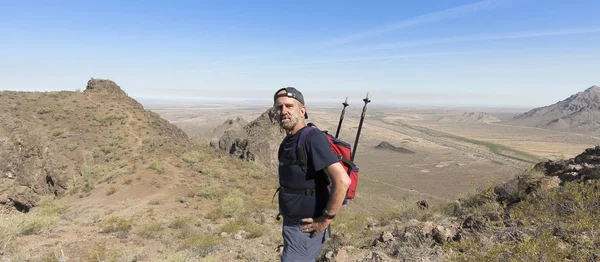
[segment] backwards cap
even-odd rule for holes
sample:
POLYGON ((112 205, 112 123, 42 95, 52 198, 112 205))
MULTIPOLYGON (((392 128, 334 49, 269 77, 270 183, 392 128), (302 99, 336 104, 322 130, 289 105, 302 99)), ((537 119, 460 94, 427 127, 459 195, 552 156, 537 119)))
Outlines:
MULTIPOLYGON (((287 97, 295 99, 301 103, 303 105, 305 105, 304 98, 301 92, 296 89, 297 88, 291 87, 280 88, 277 92, 275 92, 274 98, 274 102, 280 97, 287 97), (282 91, 285 91, 285 93, 277 94, 282 91)), ((308 116, 306 112, 304 115, 305 119, 309 117, 308 116)))

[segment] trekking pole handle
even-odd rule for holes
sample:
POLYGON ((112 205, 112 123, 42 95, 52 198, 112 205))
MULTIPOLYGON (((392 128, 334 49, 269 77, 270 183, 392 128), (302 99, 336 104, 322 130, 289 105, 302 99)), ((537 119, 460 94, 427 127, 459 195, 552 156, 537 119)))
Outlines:
POLYGON ((339 136, 340 131, 341 127, 344 117, 346 107, 349 105, 348 102, 348 96, 346 96, 345 102, 342 103, 344 107, 341 114, 337 129, 335 136, 335 138, 338 138, 339 136))

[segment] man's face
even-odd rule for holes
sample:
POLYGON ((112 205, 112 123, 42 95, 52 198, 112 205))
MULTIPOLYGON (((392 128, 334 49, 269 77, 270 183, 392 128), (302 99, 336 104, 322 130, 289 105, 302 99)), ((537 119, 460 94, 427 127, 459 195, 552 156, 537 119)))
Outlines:
MULTIPOLYGON (((305 107, 297 100, 292 98, 286 97, 279 97, 275 102, 274 107, 276 115, 276 119, 282 128, 288 131, 293 129, 301 120, 304 115, 305 111, 305 107)), ((285 91, 280 92, 284 93, 285 91)))

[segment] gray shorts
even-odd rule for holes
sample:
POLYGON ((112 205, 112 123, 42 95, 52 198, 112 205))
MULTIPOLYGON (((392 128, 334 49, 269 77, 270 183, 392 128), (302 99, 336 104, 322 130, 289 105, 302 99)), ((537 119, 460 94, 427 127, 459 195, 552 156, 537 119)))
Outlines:
POLYGON ((284 221, 282 231, 284 242, 284 249, 281 258, 281 262, 299 262, 312 261, 314 262, 324 246, 326 239, 326 234, 327 230, 324 231, 312 238, 310 237, 311 233, 306 233, 301 231, 302 224, 297 224, 285 223, 285 218, 284 221))

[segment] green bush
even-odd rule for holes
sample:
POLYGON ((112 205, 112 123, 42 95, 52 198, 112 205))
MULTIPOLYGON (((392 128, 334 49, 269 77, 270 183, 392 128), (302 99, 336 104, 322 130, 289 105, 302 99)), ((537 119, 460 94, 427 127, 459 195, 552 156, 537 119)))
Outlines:
POLYGON ((226 217, 234 217, 244 211, 244 200, 239 196, 233 195, 233 194, 226 197, 222 200, 220 202, 219 210, 220 214, 226 217))
POLYGON ((219 183, 215 182, 216 183, 204 184, 204 185, 200 187, 198 195, 207 199, 215 199, 219 198, 223 195, 224 191, 219 183))
POLYGON ((158 161, 159 160, 155 160, 151 162, 148 168, 156 171, 156 173, 161 174, 163 174, 165 172, 165 168, 162 162, 158 161))

